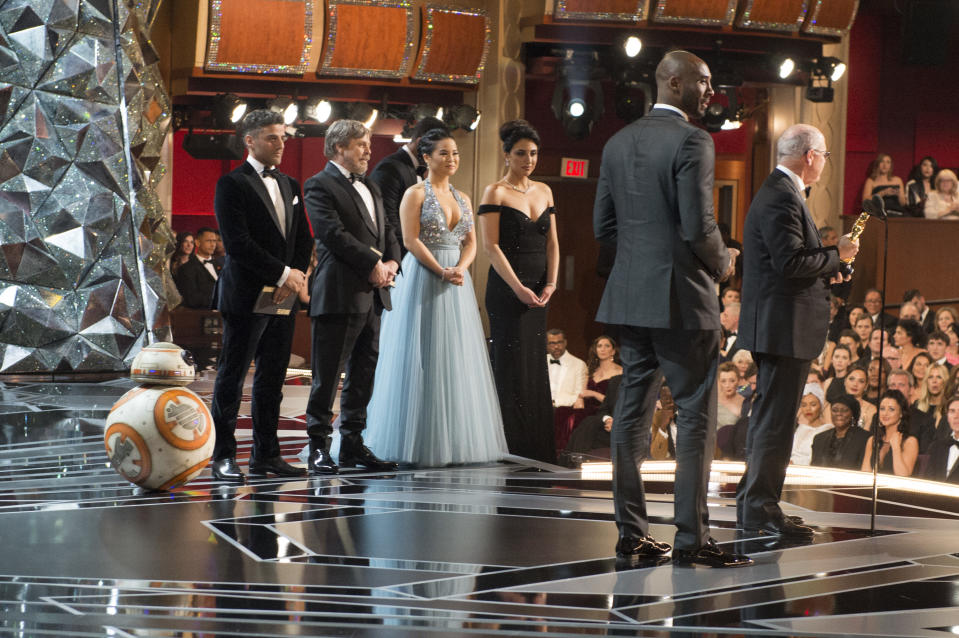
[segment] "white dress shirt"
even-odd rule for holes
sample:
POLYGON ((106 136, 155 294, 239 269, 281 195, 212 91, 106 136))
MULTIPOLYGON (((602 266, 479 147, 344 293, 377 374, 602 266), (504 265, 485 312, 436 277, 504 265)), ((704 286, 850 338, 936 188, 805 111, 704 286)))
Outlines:
MULTIPOLYGON (((408 144, 404 144, 401 148, 406 152, 411 159, 414 169, 419 167, 420 163, 414 154, 410 149, 408 144)), ((417 173, 417 183, 421 183, 425 180, 417 173)))
MULTIPOLYGON (((959 448, 956 447, 956 445, 950 445, 947 461, 946 474, 947 476, 951 473, 956 462, 959 457, 959 448)), ((951 444, 956 439, 952 436, 950 436, 949 440, 951 444)))
MULTIPOLYGON (((365 205, 369 216, 373 223, 373 227, 377 229, 377 222, 375 212, 375 206, 372 194, 367 185, 359 179, 351 183, 353 188, 357 191, 365 205)), ((351 172, 337 163, 331 160, 330 162, 349 180, 351 176, 351 172)))
MULTIPOLYGON (((285 238, 285 207, 279 185, 276 179, 271 176, 266 177, 262 175, 262 171, 267 167, 249 154, 246 161, 255 169, 257 175, 263 182, 270 196, 279 224, 281 233, 285 238)), ((277 287, 283 286, 291 271, 290 266, 285 266, 284 270, 276 284, 277 287)))
POLYGON ((551 394, 554 406, 572 406, 582 391, 586 389, 587 379, 587 367, 585 362, 567 351, 558 359, 559 365, 550 363, 553 357, 547 354, 547 365, 549 373, 551 394))

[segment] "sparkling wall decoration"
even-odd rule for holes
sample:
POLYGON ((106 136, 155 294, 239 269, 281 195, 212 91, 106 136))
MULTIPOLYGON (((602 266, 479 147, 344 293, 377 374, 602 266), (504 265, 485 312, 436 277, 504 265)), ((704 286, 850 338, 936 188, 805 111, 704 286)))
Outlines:
POLYGON ((158 59, 147 32, 161 0, 0 0, 0 373, 38 373, 124 370, 154 330, 164 331, 166 259, 173 238, 154 189, 166 170, 160 163, 161 146, 169 125, 171 109, 157 66, 158 59))

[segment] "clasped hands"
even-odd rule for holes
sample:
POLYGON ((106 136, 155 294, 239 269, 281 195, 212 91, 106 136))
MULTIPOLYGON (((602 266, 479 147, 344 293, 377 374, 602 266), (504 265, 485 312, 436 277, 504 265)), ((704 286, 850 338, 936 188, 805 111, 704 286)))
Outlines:
POLYGON ((393 260, 385 262, 378 260, 370 274, 368 280, 376 288, 384 288, 392 285, 398 270, 399 266, 397 262, 393 260))
POLYGON ((307 284, 307 276, 303 271, 296 269, 291 269, 289 274, 283 285, 277 287, 272 296, 272 302, 277 305, 281 304, 290 294, 298 294, 301 290, 305 291, 307 284))
POLYGON ((462 286, 464 282, 464 269, 458 266, 452 267, 444 267, 440 274, 442 280, 458 286, 462 286))
POLYGON ((514 292, 519 300, 530 308, 545 307, 557 287, 551 283, 547 283, 544 287, 541 295, 538 295, 526 286, 522 286, 514 292))

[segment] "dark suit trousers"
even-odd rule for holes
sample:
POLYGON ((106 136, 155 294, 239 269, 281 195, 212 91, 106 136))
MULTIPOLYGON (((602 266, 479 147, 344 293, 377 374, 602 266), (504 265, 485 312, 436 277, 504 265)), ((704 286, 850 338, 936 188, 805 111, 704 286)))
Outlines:
POLYGON ((307 430, 312 446, 323 445, 332 433, 332 410, 341 371, 346 373, 340 401, 341 412, 340 429, 342 434, 361 434, 366 425, 366 409, 371 397, 378 354, 381 307, 375 302, 368 313, 331 314, 312 317, 312 367, 313 381, 307 409, 307 430))
POLYGON ((280 455, 277 431, 283 385, 291 351, 295 319, 293 315, 286 316, 222 313, 223 327, 222 346, 214 388, 212 414, 216 431, 216 441, 212 459, 217 460, 236 456, 235 427, 245 379, 252 361, 256 364, 252 388, 253 455, 261 459, 280 455))
POLYGON ((623 375, 611 433, 611 451, 614 469, 613 482, 615 516, 620 536, 642 537, 648 534, 648 520, 640 467, 649 453, 651 423, 664 375, 678 409, 677 425, 675 491, 674 503, 676 527, 675 548, 696 549, 706 543, 709 537, 709 521, 706 497, 710 467, 715 446, 717 406, 716 378, 719 354, 720 330, 671 330, 623 326, 620 333, 623 375))
POLYGON ((790 459, 797 414, 810 365, 810 360, 759 353, 753 353, 758 367, 757 386, 747 432, 746 447, 746 472, 737 489, 737 520, 739 525, 748 528, 756 528, 767 522, 780 523, 783 516, 779 503, 787 467, 790 459))

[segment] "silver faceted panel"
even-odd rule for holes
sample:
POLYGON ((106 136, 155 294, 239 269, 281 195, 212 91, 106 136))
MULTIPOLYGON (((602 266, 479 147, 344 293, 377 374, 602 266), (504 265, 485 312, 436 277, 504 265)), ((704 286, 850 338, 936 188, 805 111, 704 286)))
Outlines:
POLYGON ((174 239, 154 189, 165 173, 160 154, 170 122, 171 107, 157 67, 158 56, 149 39, 149 30, 161 0, 0 0, 0 373, 124 371, 137 352, 156 332, 163 338, 168 330, 164 284, 170 279, 165 265, 174 239))

